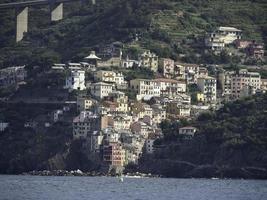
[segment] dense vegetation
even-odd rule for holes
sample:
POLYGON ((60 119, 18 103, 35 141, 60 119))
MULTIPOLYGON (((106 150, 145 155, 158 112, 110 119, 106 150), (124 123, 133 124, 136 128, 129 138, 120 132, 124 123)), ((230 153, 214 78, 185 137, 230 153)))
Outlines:
MULTIPOLYGON (((36 170, 49 170, 60 169, 75 170, 79 169, 86 171, 97 168, 98 167, 97 162, 93 163, 89 160, 82 150, 82 144, 80 140, 72 141, 72 123, 65 120, 64 122, 60 121, 54 123, 49 127, 44 127, 44 122, 51 122, 51 114, 53 110, 61 108, 62 105, 54 104, 28 104, 22 103, 10 104, 0 103, 0 121, 9 121, 9 126, 5 131, 0 133, 0 174, 16 174, 36 170), (29 122, 37 120, 36 128, 24 127, 25 122, 29 122)), ((72 109, 71 112, 75 112, 72 109)))
MULTIPOLYGON (((155 142, 156 144, 163 147, 158 150, 153 159, 160 161, 167 160, 191 163, 193 165, 204 165, 215 166, 221 168, 236 168, 253 167, 267 169, 267 115, 267 95, 257 96, 226 104, 223 108, 215 112, 207 112, 199 116, 197 120, 193 122, 193 125, 198 128, 198 133, 192 140, 188 140, 178 135, 178 128, 189 124, 185 121, 177 122, 166 122, 162 123, 162 126, 164 134, 164 139, 155 142)), ((176 170, 169 170, 167 175, 174 176, 181 176, 178 166, 176 170)))
MULTIPOLYGON (((89 2, 87 6, 80 7, 78 3, 68 3, 65 7, 65 19, 60 22, 50 24, 48 20, 48 8, 42 7, 30 8, 30 26, 29 31, 24 40, 18 44, 15 44, 14 39, 15 26, 14 21, 14 12, 9 10, 5 11, 1 10, 0 17, 0 65, 5 66, 16 64, 22 64, 46 66, 54 62, 73 60, 78 60, 88 54, 91 49, 97 49, 100 44, 106 44, 115 41, 127 42, 126 48, 132 52, 136 52, 143 48, 148 48, 163 56, 177 58, 178 54, 186 54, 185 61, 192 62, 221 62, 222 58, 210 57, 210 55, 203 55, 200 59, 195 53, 204 54, 201 48, 205 32, 217 26, 233 26, 244 30, 244 38, 249 39, 253 39, 266 42, 267 22, 266 10, 267 6, 266 1, 262 0, 249 0, 241 1, 233 0, 229 1, 185 0, 178 1, 170 0, 98 0, 96 6, 92 6, 89 2), (138 37, 138 41, 134 40, 138 37)), ((222 60, 225 62, 231 62, 231 60, 222 60)), ((1 0, 0 2, 9 2, 1 0)))

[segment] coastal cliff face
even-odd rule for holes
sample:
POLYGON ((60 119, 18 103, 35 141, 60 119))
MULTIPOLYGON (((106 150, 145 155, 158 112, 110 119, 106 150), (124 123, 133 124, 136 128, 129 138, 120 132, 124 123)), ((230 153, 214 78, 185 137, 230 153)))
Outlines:
POLYGON ((207 164, 205 165, 195 165, 195 164, 183 161, 170 160, 166 159, 149 159, 140 164, 139 171, 146 173, 157 174, 165 177, 186 178, 232 178, 255 179, 267 179, 267 169, 258 167, 246 167, 224 166, 219 166, 207 164))

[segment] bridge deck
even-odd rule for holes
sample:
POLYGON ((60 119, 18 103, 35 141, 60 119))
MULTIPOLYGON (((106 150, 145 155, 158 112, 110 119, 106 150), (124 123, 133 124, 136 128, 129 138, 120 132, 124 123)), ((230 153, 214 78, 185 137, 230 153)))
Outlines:
POLYGON ((55 1, 47 0, 37 0, 33 1, 19 2, 8 3, 0 4, 0 9, 10 9, 19 7, 23 7, 39 5, 46 5, 52 3, 61 3, 75 1, 82 1, 80 0, 53 0, 55 1))

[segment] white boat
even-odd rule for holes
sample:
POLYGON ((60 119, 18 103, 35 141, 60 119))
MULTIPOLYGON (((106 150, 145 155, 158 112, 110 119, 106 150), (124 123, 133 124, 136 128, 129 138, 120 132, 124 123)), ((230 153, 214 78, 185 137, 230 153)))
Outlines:
POLYGON ((145 178, 143 176, 137 175, 127 175, 124 177, 129 178, 145 178))

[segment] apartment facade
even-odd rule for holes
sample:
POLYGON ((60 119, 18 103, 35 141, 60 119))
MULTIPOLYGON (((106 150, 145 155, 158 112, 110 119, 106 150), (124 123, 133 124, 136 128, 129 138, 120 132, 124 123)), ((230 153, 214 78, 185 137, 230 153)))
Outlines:
POLYGON ((172 101, 167 104, 167 108, 166 109, 167 113, 168 113, 175 116, 176 117, 190 117, 191 108, 190 105, 186 104, 183 104, 179 101, 172 101))
POLYGON ((172 79, 160 78, 156 79, 153 80, 157 83, 159 83, 160 87, 161 95, 164 96, 174 97, 178 94, 181 93, 185 93, 186 91, 186 84, 185 82, 172 79))
POLYGON ((147 124, 141 121, 138 121, 131 124, 131 130, 132 132, 137 134, 143 137, 143 138, 147 138, 149 134, 153 132, 153 129, 147 124))
POLYGON ((232 75, 231 80, 231 85, 232 97, 233 99, 237 99, 242 97, 251 95, 251 94, 255 93, 255 91, 261 88, 261 77, 259 73, 257 72, 247 72, 249 71, 242 69, 244 70, 239 70, 239 72, 232 75), (251 89, 252 90, 251 93, 247 90, 251 89))
POLYGON ((247 52, 248 56, 251 56, 257 59, 263 59, 264 57, 264 45, 265 44, 261 43, 252 42, 248 47, 247 52))
POLYGON ((122 73, 112 71, 108 71, 100 70, 101 71, 97 71, 95 75, 96 80, 99 81, 111 83, 115 83, 117 87, 125 87, 123 88, 127 87, 127 83, 124 79, 124 77, 122 73))
POLYGON ((103 98, 108 96, 111 92, 112 94, 113 89, 113 85, 111 84, 106 83, 102 82, 97 82, 99 83, 92 83, 90 87, 91 94, 97 98, 99 99, 103 99, 103 98))
POLYGON ((208 76, 202 76, 197 79, 197 83, 199 90, 203 93, 204 97, 204 102, 209 103, 216 103, 217 87, 216 79, 212 77, 208 76))
POLYGON ((86 89, 85 82, 85 71, 81 70, 72 70, 70 74, 66 79, 66 80, 65 88, 67 89, 74 90, 84 90, 86 89))
POLYGON ((169 78, 173 78, 173 77, 175 73, 174 74, 174 69, 175 65, 174 64, 174 60, 173 60, 169 58, 163 58, 159 59, 159 68, 162 72, 164 77, 169 78))
POLYGON ((176 63, 177 73, 179 73, 179 76, 176 76, 176 79, 185 80, 187 84, 193 84, 197 83, 197 79, 199 75, 199 65, 197 64, 179 63, 176 63))
POLYGON ((208 48, 216 52, 219 52, 224 49, 225 45, 231 44, 232 43, 236 40, 240 40, 242 36, 242 31, 236 28, 232 27, 218 27, 218 28, 213 31, 214 32, 209 33, 206 39, 205 38, 205 43, 208 48))
POLYGON ((153 53, 148 50, 144 51, 139 57, 140 63, 139 62, 140 67, 148 68, 149 69, 154 72, 157 72, 158 70, 158 57, 157 55, 153 53))
POLYGON ((124 166, 125 162, 125 151, 122 147, 122 144, 119 142, 113 142, 105 141, 103 147, 103 160, 106 165, 108 165, 112 167, 119 168, 124 166))
POLYGON ((160 96, 160 83, 156 82, 152 80, 146 79, 134 79, 130 81, 130 85, 131 89, 132 89, 137 93, 136 98, 138 100, 140 100, 144 98, 145 97, 152 98, 150 97, 160 96))
POLYGON ((231 96, 232 92, 231 86, 232 84, 232 75, 236 72, 232 71, 229 71, 223 70, 219 73, 218 78, 218 82, 222 91, 222 97, 223 97, 227 100, 229 100, 231 96))
POLYGON ((114 92, 108 94, 110 95, 106 98, 109 100, 116 103, 116 111, 118 112, 127 113, 129 111, 128 102, 128 97, 125 95, 126 94, 120 91, 112 91, 114 92))
POLYGON ((87 111, 82 111, 79 116, 75 117, 73 120, 73 138, 76 139, 84 139, 93 134, 93 132, 102 130, 103 129, 107 127, 108 127, 108 120, 106 116, 102 116, 96 115, 91 112, 87 111))
POLYGON ((77 97, 77 110, 81 111, 86 110, 87 110, 91 109, 95 102, 93 99, 85 97, 77 97))
POLYGON ((115 130, 117 131, 122 130, 130 130, 130 128, 132 121, 132 117, 127 115, 119 115, 114 117, 113 117, 111 121, 111 125, 114 129, 115 130))

